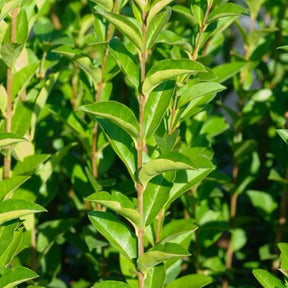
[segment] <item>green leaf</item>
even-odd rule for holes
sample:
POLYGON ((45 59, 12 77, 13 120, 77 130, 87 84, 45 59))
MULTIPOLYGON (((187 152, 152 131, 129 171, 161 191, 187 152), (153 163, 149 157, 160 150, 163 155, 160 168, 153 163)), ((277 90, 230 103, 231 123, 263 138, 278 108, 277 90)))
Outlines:
POLYGON ((166 276, 165 266, 162 264, 154 266, 152 269, 151 268, 145 278, 145 288, 162 288, 164 284, 166 276))
POLYGON ((212 82, 198 83, 194 84, 194 83, 195 82, 191 81, 184 86, 179 89, 179 100, 177 104, 178 108, 179 108, 189 103, 194 102, 193 106, 199 105, 199 106, 203 105, 204 100, 202 99, 206 99, 205 96, 217 93, 226 89, 226 87, 216 82, 212 82))
POLYGON ((287 287, 282 283, 282 281, 275 276, 269 272, 262 269, 253 269, 252 272, 255 277, 261 285, 265 288, 283 288, 287 287))
POLYGON ((97 4, 102 7, 106 10, 108 11, 112 11, 113 7, 113 0, 90 0, 88 1, 96 4, 97 4))
POLYGON ((46 209, 35 203, 26 201, 27 200, 13 199, 7 199, 9 200, 2 201, 0 204, 0 225, 11 220, 16 219, 20 217, 35 213, 43 212, 47 211, 46 209))
POLYGON ((152 181, 148 183, 145 190, 143 194, 143 209, 144 213, 143 218, 144 218, 145 226, 149 226, 155 219, 159 213, 163 208, 164 205, 167 201, 169 197, 169 191, 172 186, 172 182, 174 178, 174 172, 169 172, 162 175, 161 174, 155 177, 152 181))
POLYGON ((248 14, 246 10, 240 6, 236 4, 230 3, 225 3, 221 5, 212 10, 209 15, 207 21, 208 24, 219 19, 220 18, 231 16, 246 15, 248 14))
POLYGON ((13 175, 30 175, 44 162, 50 158, 50 155, 46 154, 37 154, 33 155, 25 157, 24 161, 18 161, 13 170, 13 175))
POLYGON ((252 18, 256 19, 257 16, 262 5, 265 0, 245 0, 245 1, 247 4, 251 13, 252 18))
POLYGON ((0 181, 0 201, 1 201, 6 197, 10 196, 16 189, 29 179, 30 179, 30 176, 14 176, 0 181))
POLYGON ((279 270, 286 276, 284 277, 288 277, 288 243, 278 243, 278 246, 281 252, 280 255, 280 261, 281 263, 280 268, 279 270))
POLYGON ((21 137, 13 133, 0 133, 0 148, 7 147, 7 146, 22 142, 28 142, 27 138, 21 137))
POLYGON ((213 278, 209 276, 205 275, 197 274, 190 274, 192 275, 187 275, 177 279, 172 282, 165 287, 170 288, 200 288, 204 287, 209 284, 213 282, 213 278))
POLYGON ((171 81, 166 81, 161 84, 155 89, 151 92, 147 101, 144 108, 144 116, 143 133, 145 139, 149 138, 157 129, 163 119, 163 117, 169 106, 170 100, 174 94, 175 81, 171 81))
POLYGON ((155 16, 162 10, 172 2, 174 0, 155 0, 151 5, 147 18, 147 23, 149 27, 150 22, 154 19, 155 19, 155 16))
POLYGON ((187 20, 191 26, 193 26, 197 25, 197 21, 196 17, 194 17, 191 13, 190 9, 182 5, 174 5, 172 8, 173 11, 177 13, 181 16, 181 21, 183 18, 187 20))
POLYGON ((212 69, 212 71, 215 75, 217 77, 217 81, 218 83, 222 83, 236 74, 242 70, 247 64, 246 62, 233 62, 231 63, 227 63, 220 65, 219 65, 212 69))
POLYGON ((5 267, 0 268, 0 288, 13 288, 22 283, 35 278, 39 276, 33 271, 24 267, 18 266, 17 266, 12 269, 3 268, 5 267))
POLYGON ((4 43, 6 44, 2 45, 0 52, 0 56, 7 66, 10 68, 14 67, 15 64, 23 48, 23 44, 9 43, 4 43))
POLYGON ((185 74, 189 74, 199 72, 206 72, 205 67, 201 63, 187 59, 166 59, 158 62, 147 72, 146 78, 143 84, 142 92, 147 96, 149 95, 154 88, 163 82, 171 78, 181 75, 185 74))
POLYGON ((142 51, 142 35, 141 31, 139 27, 134 24, 136 23, 129 18, 129 17, 103 11, 99 12, 97 12, 105 18, 111 23, 136 46, 139 50, 140 51, 142 51))
POLYGON ((97 119, 98 122, 102 128, 113 149, 115 152, 125 165, 132 179, 135 181, 135 175, 137 164, 137 152, 134 143, 131 138, 124 130, 120 129, 117 125, 110 121, 106 119, 97 119))
POLYGON ((193 163, 189 158, 182 154, 175 152, 169 152, 171 153, 166 153, 161 155, 158 159, 152 160, 145 164, 144 164, 139 173, 139 181, 143 184, 141 185, 146 186, 149 181, 156 176, 165 172, 177 170, 195 169, 193 163))
POLYGON ((170 243, 163 244, 165 245, 159 244, 157 245, 143 254, 138 257, 137 262, 138 268, 141 272, 145 274, 153 267, 169 259, 175 258, 179 258, 185 256, 189 256, 190 254, 188 251, 178 244, 170 243))
POLYGON ((97 211, 92 211, 88 213, 89 219, 93 225, 109 242, 117 251, 126 257, 131 260, 137 257, 137 244, 135 235, 126 225, 119 221, 117 217, 112 214, 107 212, 97 211))
POLYGON ((132 288, 129 285, 123 282, 117 281, 107 280, 109 281, 105 281, 98 283, 96 283, 96 284, 91 287, 93 288, 132 288))
POLYGON ((171 16, 171 9, 170 7, 165 10, 165 11, 160 13, 157 17, 153 19, 148 28, 147 34, 146 49, 148 51, 152 48, 156 41, 158 36, 162 30, 169 20, 171 16))
POLYGON ((18 43, 22 43, 26 42, 28 37, 29 33, 28 21, 26 11, 23 9, 21 9, 19 13, 18 12, 16 27, 16 38, 15 42, 18 43))
POLYGON ((286 46, 281 46, 276 49, 281 49, 287 51, 288 51, 288 45, 284 45, 286 46))
POLYGON ((117 63, 120 69, 125 75, 129 81, 134 87, 137 91, 138 90, 140 81, 140 70, 139 65, 135 58, 133 54, 131 54, 125 46, 118 38, 113 38, 109 43, 109 49, 110 53, 114 59, 117 63))
POLYGON ((98 203, 110 209, 124 217, 128 220, 133 224, 135 228, 140 229, 138 228, 142 227, 141 221, 141 217, 139 213, 134 207, 134 206, 127 197, 123 194, 119 192, 115 192, 111 195, 107 192, 103 191, 99 191, 91 195, 87 198, 84 200, 98 203))
POLYGON ((64 45, 52 50, 54 53, 58 53, 61 54, 71 60, 71 62, 75 62, 86 74, 87 76, 91 78, 95 87, 97 86, 97 85, 101 80, 101 69, 92 65, 91 59, 81 53, 81 51, 72 49, 72 47, 67 45, 64 45))
POLYGON ((284 140, 287 145, 288 143, 288 129, 277 129, 277 132, 280 137, 284 140))
POLYGON ((15 73, 13 80, 13 94, 14 98, 18 93, 20 93, 25 90, 25 89, 29 83, 30 83, 31 79, 34 75, 35 74, 40 62, 36 62, 26 66, 19 71, 15 73))
POLYGON ((96 118, 102 118, 107 119, 111 121, 118 126, 124 130, 132 137, 137 139, 139 136, 139 124, 133 112, 125 105, 115 101, 108 101, 106 102, 100 102, 92 104, 85 105, 78 108, 78 110, 86 112, 96 116, 96 118))

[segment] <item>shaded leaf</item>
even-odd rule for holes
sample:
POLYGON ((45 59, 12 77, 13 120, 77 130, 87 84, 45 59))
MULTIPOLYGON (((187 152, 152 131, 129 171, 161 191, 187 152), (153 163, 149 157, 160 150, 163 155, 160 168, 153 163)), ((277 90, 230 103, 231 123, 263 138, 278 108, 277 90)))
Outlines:
POLYGON ((91 222, 96 229, 98 231, 104 236, 115 249, 126 257, 131 260, 137 257, 137 246, 136 237, 126 225, 119 221, 117 217, 112 214, 107 212, 97 211, 92 211, 87 214, 91 222))
POLYGON ((162 264, 154 266, 152 269, 150 269, 145 278, 145 288, 162 288, 164 284, 166 276, 165 266, 162 264))

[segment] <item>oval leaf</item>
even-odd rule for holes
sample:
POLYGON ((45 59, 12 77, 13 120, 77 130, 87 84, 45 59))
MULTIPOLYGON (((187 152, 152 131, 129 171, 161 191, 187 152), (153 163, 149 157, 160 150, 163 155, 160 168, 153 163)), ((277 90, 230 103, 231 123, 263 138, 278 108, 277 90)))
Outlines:
POLYGON ((97 283, 93 286, 91 287, 94 288, 132 288, 129 285, 123 282, 118 281, 114 281, 110 280, 111 281, 105 281, 98 283, 97 283))
POLYGON ((166 286, 168 288, 200 288, 204 287, 209 284, 212 283, 213 279, 212 277, 205 275, 197 274, 194 274, 190 275, 184 276, 175 280, 171 283, 166 286))
POLYGON ((103 191, 99 192, 98 192, 91 195, 87 198, 85 200, 98 203, 110 209, 124 217, 130 221, 135 228, 139 229, 141 226, 141 217, 139 213, 133 206, 134 206, 126 196, 120 193, 115 192, 111 196, 108 192, 103 191))
POLYGON ((147 24, 149 25, 152 20, 154 19, 157 14, 172 2, 174 0, 155 0, 157 1, 153 1, 152 5, 151 5, 147 19, 147 24))
POLYGON ((282 281, 275 276, 269 272, 262 269, 254 269, 252 272, 255 277, 261 285, 265 288, 283 288, 287 287, 282 283, 282 281))
POLYGON ((185 256, 189 256, 190 254, 188 251, 181 246, 177 244, 171 243, 167 243, 163 245, 159 244, 154 247, 140 256, 138 257, 137 261, 138 269, 145 274, 153 267, 169 259, 174 258, 179 258, 185 256))
POLYGON ((156 63, 148 72, 145 80, 143 85, 142 91, 147 97, 153 89, 161 83, 169 79, 180 75, 198 72, 206 72, 205 67, 201 63, 187 59, 166 59, 156 63))
POLYGON ((16 143, 28 141, 27 139, 23 137, 19 137, 18 135, 11 133, 0 133, 0 148, 6 147, 10 145, 16 144, 16 143))
POLYGON ((102 12, 97 12, 101 15, 114 25, 123 35, 125 35, 141 52, 142 48, 142 39, 141 34, 142 36, 141 30, 134 23, 129 17, 120 15, 117 14, 104 11, 100 11, 102 12))
POLYGON ((9 199, 0 203, 0 225, 8 221, 24 216, 35 213, 44 212, 48 211, 47 210, 39 205, 35 203, 20 199, 9 199))
POLYGON ((100 102, 92 104, 85 105, 78 108, 78 110, 86 112, 101 118, 108 119, 127 132, 130 136, 134 138, 138 138, 140 129, 139 124, 133 112, 126 106, 118 102, 114 101, 107 101, 105 102, 100 102))
POLYGON ((137 257, 137 246, 136 237, 133 233, 126 225, 119 221, 117 217, 112 214, 107 212, 97 211, 92 211, 87 214, 91 222, 97 231, 98 231, 103 235, 116 250, 124 256, 131 260, 137 257))
POLYGON ((157 175, 161 174, 168 171, 180 170, 195 169, 193 163, 194 162, 191 162, 189 158, 182 154, 174 152, 170 152, 172 153, 167 153, 160 156, 162 157, 148 162, 148 163, 143 166, 139 173, 139 181, 143 184, 141 185, 146 186, 149 181, 157 175))
POLYGON ((130 53, 125 46, 119 39, 115 38, 110 41, 109 46, 110 50, 109 48, 110 53, 114 59, 117 63, 120 69, 125 75, 129 81, 135 88, 137 91, 139 86, 140 80, 140 72, 139 65, 136 60, 133 54, 130 53))

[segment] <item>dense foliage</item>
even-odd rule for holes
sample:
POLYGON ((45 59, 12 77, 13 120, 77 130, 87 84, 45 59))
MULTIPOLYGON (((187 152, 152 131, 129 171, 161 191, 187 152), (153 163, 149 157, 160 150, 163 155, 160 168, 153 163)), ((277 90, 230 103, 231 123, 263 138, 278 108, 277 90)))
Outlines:
POLYGON ((216 0, 39 0, 1 0, 0 5, 0 238, 0 288, 20 287, 87 288, 146 288, 255 287, 280 288, 288 286, 288 232, 286 227, 288 200, 288 97, 288 0, 248 0, 238 1, 216 0))

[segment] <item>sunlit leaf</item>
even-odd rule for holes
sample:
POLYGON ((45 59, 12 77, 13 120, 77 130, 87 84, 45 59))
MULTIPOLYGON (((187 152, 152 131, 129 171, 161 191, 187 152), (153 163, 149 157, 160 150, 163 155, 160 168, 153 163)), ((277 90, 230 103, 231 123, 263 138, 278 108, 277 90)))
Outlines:
POLYGON ((93 288, 131 288, 128 284, 123 282, 117 281, 107 280, 109 281, 104 281, 96 284, 91 287, 93 288))
POLYGON ((13 133, 0 133, 0 148, 6 147, 10 145, 16 144, 16 143, 28 141, 26 138, 22 137, 19 136, 13 133))
POLYGON ((152 20, 154 19, 157 14, 172 2, 174 0, 156 0, 155 2, 154 0, 150 8, 147 18, 147 24, 149 25, 152 20))
POLYGON ((252 272, 255 277, 262 286, 262 287, 267 288, 276 288, 274 287, 280 288, 284 288, 286 287, 282 282, 281 280, 276 277, 276 276, 265 270, 261 269, 253 269, 252 272))
POLYGON ((285 141, 286 144, 288 144, 288 129, 277 129, 277 132, 281 138, 285 141))
POLYGON ((233 62, 231 63, 225 63, 221 65, 219 65, 212 69, 212 72, 216 75, 218 84, 219 83, 222 83, 236 74, 241 71, 241 69, 245 67, 248 64, 245 62, 233 62))
POLYGON ((168 288, 200 288, 204 287, 209 284, 213 282, 213 278, 207 275, 195 274, 190 274, 192 275, 187 275, 179 278, 175 280, 171 283, 166 286, 168 288))

